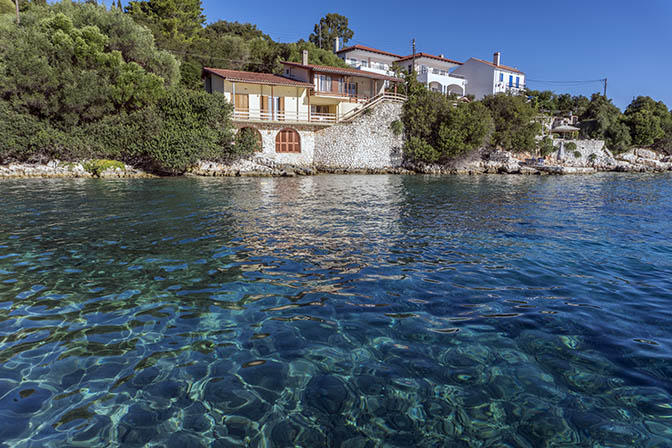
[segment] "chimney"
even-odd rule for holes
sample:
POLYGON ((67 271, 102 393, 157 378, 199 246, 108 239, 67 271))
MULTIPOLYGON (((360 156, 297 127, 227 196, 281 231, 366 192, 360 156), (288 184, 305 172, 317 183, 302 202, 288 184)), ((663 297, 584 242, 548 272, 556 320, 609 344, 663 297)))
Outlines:
POLYGON ((303 50, 302 57, 302 65, 308 65, 308 50, 303 50))
POLYGON ((500 65, 501 53, 499 52, 495 52, 494 55, 493 59, 493 63, 495 66, 499 66, 500 65))
POLYGON ((340 38, 338 37, 336 37, 334 43, 334 52, 337 53, 340 49, 340 38))

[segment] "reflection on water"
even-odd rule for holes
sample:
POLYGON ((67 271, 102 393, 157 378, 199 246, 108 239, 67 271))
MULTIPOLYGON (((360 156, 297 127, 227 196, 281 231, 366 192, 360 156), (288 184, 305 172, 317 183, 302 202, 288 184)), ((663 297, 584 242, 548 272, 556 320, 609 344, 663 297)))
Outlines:
POLYGON ((672 252, 668 229, 672 212, 670 176, 603 175, 587 177, 520 177, 324 176, 290 179, 176 179, 130 181, 64 180, 0 181, 0 446, 177 446, 335 446, 358 447, 391 446, 596 446, 672 446, 671 348, 672 252))

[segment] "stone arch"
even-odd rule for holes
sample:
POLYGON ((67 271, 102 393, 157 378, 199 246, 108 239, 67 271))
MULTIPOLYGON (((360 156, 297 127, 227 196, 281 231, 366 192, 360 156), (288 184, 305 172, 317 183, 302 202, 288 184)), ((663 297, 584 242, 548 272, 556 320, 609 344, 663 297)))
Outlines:
POLYGON ((451 84, 446 87, 446 92, 448 95, 452 94, 460 96, 464 96, 465 95, 464 88, 461 86, 457 84, 451 84))
POLYGON ((443 87, 439 82, 433 81, 431 82, 430 82, 428 86, 430 91, 443 92, 443 87))
POLYGON ((277 133, 275 141, 275 153, 301 153, 301 138, 299 133, 295 129, 289 128, 284 128, 277 133))
POLYGON ((263 140, 261 132, 256 128, 250 126, 246 126, 238 129, 236 137, 236 141, 242 138, 244 133, 249 133, 253 135, 256 139, 257 143, 255 148, 255 152, 263 152, 263 140))

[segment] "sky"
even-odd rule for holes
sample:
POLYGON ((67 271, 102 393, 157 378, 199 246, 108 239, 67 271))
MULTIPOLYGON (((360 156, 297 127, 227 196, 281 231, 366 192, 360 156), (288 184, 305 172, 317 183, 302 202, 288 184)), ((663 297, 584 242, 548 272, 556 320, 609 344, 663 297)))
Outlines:
POLYGON ((648 95, 672 108, 672 0, 585 0, 581 2, 554 2, 542 0, 519 0, 515 2, 483 0, 423 1, 366 0, 312 1, 244 0, 240 1, 204 0, 203 5, 208 22, 222 20, 254 23, 276 41, 289 42, 307 38, 320 18, 332 11, 347 16, 355 37, 345 45, 360 44, 403 55, 412 54, 411 41, 415 37, 417 52, 444 54, 447 58, 464 61, 471 57, 491 60, 495 50, 502 53, 501 63, 516 67, 526 73, 528 88, 589 95, 596 91, 602 92, 603 81, 579 84, 565 82, 608 79, 607 95, 623 110, 635 96, 648 95))

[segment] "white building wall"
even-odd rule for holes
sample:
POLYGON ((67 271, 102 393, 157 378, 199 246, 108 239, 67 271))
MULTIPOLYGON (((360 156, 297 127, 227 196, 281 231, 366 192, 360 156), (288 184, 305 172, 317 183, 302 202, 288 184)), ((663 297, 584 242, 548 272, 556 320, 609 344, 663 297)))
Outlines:
POLYGON ((461 66, 455 69, 453 73, 461 75, 465 77, 467 81, 466 89, 467 95, 474 95, 477 100, 479 100, 488 95, 492 95, 494 91, 494 83, 495 79, 494 74, 494 68, 482 63, 470 59, 461 66))

